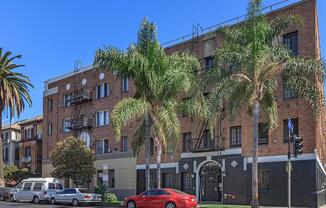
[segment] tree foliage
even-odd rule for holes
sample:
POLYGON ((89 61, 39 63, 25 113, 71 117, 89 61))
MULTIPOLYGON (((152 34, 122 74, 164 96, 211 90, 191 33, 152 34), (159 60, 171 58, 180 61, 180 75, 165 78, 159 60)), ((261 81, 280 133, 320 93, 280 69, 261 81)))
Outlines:
POLYGON ((11 187, 14 186, 24 179, 28 178, 28 177, 30 174, 31 173, 27 170, 29 169, 20 169, 16 166, 12 165, 7 165, 9 166, 4 166, 4 174, 5 184, 7 187, 11 187))
POLYGON ((94 167, 95 157, 92 153, 91 149, 87 147, 84 141, 75 138, 71 136, 67 138, 63 141, 57 143, 55 149, 51 153, 51 159, 54 169, 52 173, 51 172, 52 176, 59 178, 68 178, 72 179, 73 183, 78 187, 78 185, 87 185, 91 182, 94 175, 96 171, 94 167))
MULTIPOLYGON (((26 103, 30 106, 32 105, 32 101, 29 92, 29 87, 33 87, 28 77, 20 72, 14 72, 15 69, 25 66, 18 64, 12 63, 23 56, 20 55, 12 56, 11 57, 12 53, 8 51, 4 52, 2 48, 0 48, 0 126, 2 126, 2 116, 4 111, 8 113, 10 119, 14 117, 16 113, 19 117, 24 108, 26 103)), ((0 184, 3 180, 3 154, 2 141, 0 138, 0 184)), ((0 130, 0 136, 1 134, 1 128, 0 130)))
POLYGON ((164 48, 160 45, 157 39, 157 35, 156 26, 145 19, 142 24, 138 33, 138 43, 132 44, 126 52, 113 47, 108 47, 97 50, 94 64, 98 66, 101 70, 110 70, 115 72, 118 77, 127 77, 132 79, 135 87, 135 93, 133 97, 126 98, 116 104, 111 115, 112 119, 112 126, 117 139, 120 139, 122 128, 130 123, 137 121, 139 125, 136 132, 133 142, 133 147, 136 151, 140 149, 145 142, 145 134, 146 116, 150 123, 150 134, 157 148, 157 163, 160 164, 160 151, 173 151, 179 138, 180 128, 180 123, 178 117, 178 110, 182 101, 181 95, 188 93, 197 85, 196 78, 193 72, 199 69, 199 63, 196 57, 188 54, 177 54, 167 55, 164 48))
POLYGON ((283 15, 270 21, 261 13, 261 0, 251 0, 248 9, 247 21, 243 24, 228 28, 222 30, 225 40, 222 46, 217 49, 215 56, 215 64, 214 69, 206 76, 206 81, 214 86, 209 101, 210 119, 215 120, 221 105, 226 101, 231 117, 236 115, 241 109, 246 108, 250 116, 252 116, 254 125, 253 130, 253 147, 252 194, 253 192, 252 203, 253 207, 258 207, 258 179, 257 175, 258 147, 258 123, 261 114, 266 119, 265 121, 269 130, 277 127, 278 123, 278 109, 275 95, 280 83, 297 92, 299 96, 310 104, 314 115, 318 115, 323 102, 321 90, 317 88, 316 82, 323 82, 324 78, 324 65, 321 60, 317 60, 313 57, 307 57, 297 56, 290 51, 283 43, 283 34, 288 27, 295 24, 299 26, 302 22, 300 17, 295 16, 283 15))

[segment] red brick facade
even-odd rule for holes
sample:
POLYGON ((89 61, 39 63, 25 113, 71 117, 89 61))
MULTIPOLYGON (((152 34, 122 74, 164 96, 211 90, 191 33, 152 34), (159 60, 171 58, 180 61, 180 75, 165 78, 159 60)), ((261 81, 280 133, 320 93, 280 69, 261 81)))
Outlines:
MULTIPOLYGON (((101 72, 95 69, 90 69, 55 80, 49 80, 47 84, 48 91, 57 87, 57 92, 44 97, 44 126, 45 132, 43 146, 43 159, 48 160, 51 151, 56 143, 67 137, 72 133, 63 133, 63 119, 72 117, 73 107, 64 107, 64 95, 79 89, 84 88, 90 90, 92 95, 92 101, 83 104, 81 110, 81 114, 85 115, 92 119, 91 137, 94 143, 95 139, 109 138, 109 149, 120 149, 120 143, 116 142, 110 125, 103 127, 96 127, 95 122, 95 115, 96 111, 107 109, 110 113, 115 104, 123 98, 132 95, 132 83, 130 83, 128 92, 121 92, 121 80, 115 77, 112 73, 104 72, 104 79, 100 81, 99 76, 101 72), (108 82, 111 94, 108 97, 97 100, 95 99, 96 85, 108 82), (52 134, 48 136, 48 125, 52 122, 52 134), (53 100, 53 109, 49 111, 48 106, 49 100, 53 100), (87 80, 85 86, 82 85, 83 78, 87 80), (69 90, 67 85, 70 85, 69 90)), ((316 120, 315 120, 308 104, 301 99, 297 98, 285 100, 283 98, 282 80, 280 78, 279 85, 276 97, 278 101, 279 119, 278 128, 273 131, 269 137, 268 144, 259 145, 259 155, 263 156, 270 155, 282 155, 287 153, 287 146, 283 141, 283 120, 290 118, 299 118, 299 133, 304 139, 304 153, 312 153, 316 148, 320 158, 325 162, 326 156, 326 146, 324 136, 325 122, 324 113, 316 120)), ((319 34, 318 27, 316 4, 315 0, 310 0, 269 13, 267 17, 271 19, 284 14, 289 14, 300 15, 304 21, 303 25, 293 26, 286 31, 291 32, 298 31, 298 52, 300 56, 308 56, 316 58, 320 58, 319 34)), ((204 69, 205 57, 213 55, 214 48, 218 47, 223 41, 221 34, 217 31, 202 35, 191 40, 167 48, 168 53, 188 51, 193 51, 200 60, 204 69)), ((223 119, 221 127, 221 138, 223 138, 224 146, 229 149, 229 135, 230 127, 235 126, 242 126, 242 154, 249 157, 251 153, 252 135, 252 121, 244 109, 235 120, 231 120, 226 114, 223 119)), ((195 135, 194 129, 198 129, 200 123, 191 118, 181 118, 182 132, 191 132, 195 135)), ((165 155, 163 161, 166 162, 174 162, 179 160, 182 149, 182 134, 180 136, 180 143, 174 155, 165 155)), ((128 125, 123 133, 131 138, 134 130, 128 125)), ((141 152, 138 158, 138 164, 144 164, 144 159, 143 152, 141 152)), ((322 91, 323 91, 323 83, 316 83, 322 91)), ((155 163, 155 157, 153 157, 151 162, 155 163)), ((324 107, 320 108, 324 112, 324 107)))

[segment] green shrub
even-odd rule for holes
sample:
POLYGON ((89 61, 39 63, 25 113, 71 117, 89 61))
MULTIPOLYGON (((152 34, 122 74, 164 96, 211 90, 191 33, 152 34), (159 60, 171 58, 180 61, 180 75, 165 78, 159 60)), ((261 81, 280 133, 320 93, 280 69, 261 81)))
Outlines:
POLYGON ((104 192, 104 203, 112 204, 116 204, 118 201, 118 200, 117 196, 113 193, 106 192, 105 194, 104 192))
POLYGON ((99 185, 100 186, 96 186, 94 189, 94 191, 96 194, 100 194, 102 197, 102 201, 104 199, 104 195, 106 191, 106 186, 104 185, 99 185))

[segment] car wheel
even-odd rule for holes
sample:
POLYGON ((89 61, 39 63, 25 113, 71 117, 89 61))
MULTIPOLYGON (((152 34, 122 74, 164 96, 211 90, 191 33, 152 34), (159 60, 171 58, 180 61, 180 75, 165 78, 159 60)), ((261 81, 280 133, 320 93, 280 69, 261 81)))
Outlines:
POLYGON ((136 208, 136 205, 134 201, 128 201, 127 206, 127 208, 136 208))
POLYGON ((55 199, 52 197, 50 201, 51 206, 52 205, 55 205, 56 203, 55 199))
POLYGON ((171 202, 169 202, 166 204, 166 208, 176 208, 176 207, 175 203, 171 202))
POLYGON ((4 201, 4 196, 0 196, 0 201, 4 201))
POLYGON ((12 195, 10 195, 10 202, 14 202, 15 200, 14 196, 12 195))
POLYGON ((38 196, 34 196, 33 201, 33 203, 38 204, 40 203, 40 200, 38 196))
POLYGON ((79 203, 77 199, 73 199, 72 204, 75 208, 76 207, 80 204, 79 203))

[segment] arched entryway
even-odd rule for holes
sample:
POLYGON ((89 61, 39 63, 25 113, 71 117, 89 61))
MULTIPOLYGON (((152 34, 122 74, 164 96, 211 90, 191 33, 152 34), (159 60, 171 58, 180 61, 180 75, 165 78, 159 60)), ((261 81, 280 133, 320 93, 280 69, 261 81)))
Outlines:
POLYGON ((220 164, 218 162, 211 160, 212 161, 207 161, 202 163, 198 166, 197 173, 197 197, 200 201, 215 202, 222 202, 222 172, 220 164))

